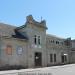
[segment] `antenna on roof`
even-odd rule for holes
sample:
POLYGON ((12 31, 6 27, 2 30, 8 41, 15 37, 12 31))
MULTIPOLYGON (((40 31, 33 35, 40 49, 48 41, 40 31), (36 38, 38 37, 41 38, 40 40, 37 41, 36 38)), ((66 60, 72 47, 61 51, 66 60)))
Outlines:
POLYGON ((41 22, 42 20, 42 15, 41 17, 41 22))

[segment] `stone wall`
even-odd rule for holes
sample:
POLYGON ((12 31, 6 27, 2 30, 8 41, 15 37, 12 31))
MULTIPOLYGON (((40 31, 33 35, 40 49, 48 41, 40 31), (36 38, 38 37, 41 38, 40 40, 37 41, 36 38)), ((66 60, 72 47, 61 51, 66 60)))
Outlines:
POLYGON ((10 65, 20 65, 26 67, 27 67, 28 62, 27 61, 27 56, 28 52, 27 54, 28 46, 26 40, 17 39, 13 38, 2 38, 1 43, 1 49, 0 53, 1 51, 0 58, 1 62, 0 60, 0 66, 4 65, 2 66, 7 65, 9 66, 10 65), (8 49, 6 49, 8 44, 9 45, 12 47, 12 54, 7 54, 6 50, 8 49), (22 47, 23 51, 22 49, 22 54, 18 54, 18 48, 21 47, 22 47))
MULTIPOLYGON (((57 36, 51 35, 46 35, 46 45, 47 53, 48 61, 48 65, 62 64, 61 56, 65 54, 67 54, 67 59, 66 63, 69 63, 69 50, 65 44, 64 45, 64 40, 66 39, 55 37, 57 36), (50 54, 56 54, 56 62, 52 61, 54 62, 50 62, 50 54)), ((54 61, 54 56, 53 59, 54 61)))

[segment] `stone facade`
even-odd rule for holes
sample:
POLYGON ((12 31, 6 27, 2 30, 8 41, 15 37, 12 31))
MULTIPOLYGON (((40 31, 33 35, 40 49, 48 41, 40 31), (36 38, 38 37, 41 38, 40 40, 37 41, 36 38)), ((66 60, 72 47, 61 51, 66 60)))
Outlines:
POLYGON ((68 63, 69 63, 69 55, 70 51, 69 53, 70 49, 67 45, 66 46, 64 41, 67 40, 62 38, 61 38, 53 36, 54 35, 46 35, 46 47, 48 54, 47 52, 48 62, 49 65, 55 64, 68 63), (53 61, 51 63, 50 60, 50 54, 52 54, 53 55, 52 58, 53 56, 53 61), (56 55, 56 59, 55 57, 56 61, 54 62, 54 53, 56 55), (66 56, 66 60, 65 58, 66 56))
POLYGON ((9 65, 20 65, 26 67, 42 67, 47 66, 60 64, 64 64, 71 63, 70 61, 71 57, 71 39, 67 39, 61 38, 48 34, 46 34, 46 30, 48 29, 46 26, 46 22, 47 21, 43 20, 40 22, 35 21, 32 16, 33 15, 30 15, 26 17, 26 23, 23 25, 19 27, 16 27, 1 23, 0 24, 0 30, 1 28, 0 33, 0 66, 9 65))

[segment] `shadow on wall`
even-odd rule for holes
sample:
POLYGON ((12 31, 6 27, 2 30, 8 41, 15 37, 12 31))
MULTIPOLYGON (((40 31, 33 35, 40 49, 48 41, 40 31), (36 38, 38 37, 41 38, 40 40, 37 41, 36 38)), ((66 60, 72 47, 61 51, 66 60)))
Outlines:
POLYGON ((21 65, 10 65, 12 66, 8 65, 6 65, 1 67, 0 66, 0 71, 5 70, 17 70, 21 69, 25 69, 28 68, 21 65))

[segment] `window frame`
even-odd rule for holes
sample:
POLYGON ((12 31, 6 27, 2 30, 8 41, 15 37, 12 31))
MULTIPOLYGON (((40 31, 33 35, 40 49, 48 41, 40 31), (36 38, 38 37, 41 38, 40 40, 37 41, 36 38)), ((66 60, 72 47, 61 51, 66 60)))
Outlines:
POLYGON ((50 61, 52 64, 53 60, 53 54, 50 54, 50 61))
POLYGON ((38 35, 38 45, 41 45, 41 37, 42 36, 38 35))
POLYGON ((17 50, 16 50, 18 55, 22 55, 23 53, 23 47, 21 46, 17 46, 17 50), (21 53, 20 54, 20 52, 21 52, 21 53))
POLYGON ((12 46, 10 45, 6 45, 6 54, 8 55, 12 55, 12 46))
POLYGON ((37 45, 37 35, 34 35, 34 44, 37 45))
POLYGON ((56 62, 56 54, 54 54, 54 62, 56 62))
POLYGON ((41 43, 41 36, 39 35, 34 35, 34 39, 33 37, 34 41, 33 39, 35 45, 39 45, 40 47, 41 43))

